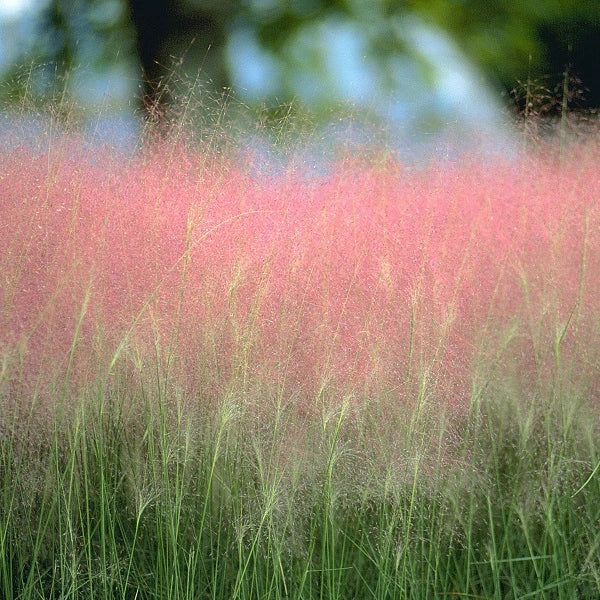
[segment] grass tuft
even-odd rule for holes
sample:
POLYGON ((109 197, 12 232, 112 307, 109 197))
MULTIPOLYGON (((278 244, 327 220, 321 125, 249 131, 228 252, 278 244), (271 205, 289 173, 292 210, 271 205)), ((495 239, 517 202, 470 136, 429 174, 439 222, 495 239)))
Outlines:
POLYGON ((596 598, 600 592, 599 362, 600 358, 600 181, 596 167, 600 149, 596 134, 554 152, 538 143, 524 158, 483 162, 475 157, 414 169, 389 159, 370 161, 359 155, 341 160, 326 173, 309 179, 292 169, 268 174, 246 164, 224 143, 217 151, 184 143, 183 135, 148 142, 140 153, 117 164, 103 151, 85 151, 67 135, 54 133, 50 145, 2 150, 0 273, 0 598, 208 599, 477 598, 596 598))

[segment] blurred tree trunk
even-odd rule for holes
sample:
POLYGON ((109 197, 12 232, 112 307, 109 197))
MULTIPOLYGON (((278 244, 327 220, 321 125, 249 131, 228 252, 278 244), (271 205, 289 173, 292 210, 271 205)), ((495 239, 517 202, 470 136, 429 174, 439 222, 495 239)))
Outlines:
POLYGON ((142 82, 141 106, 149 122, 164 126, 168 107, 174 100, 170 80, 178 84, 184 73, 194 71, 194 79, 197 74, 215 90, 221 89, 229 84, 224 61, 227 19, 231 16, 227 10, 228 2, 210 2, 186 3, 182 0, 129 0, 130 17, 137 36, 137 49, 142 69, 142 82))
POLYGON ((138 54, 142 69, 142 94, 140 99, 142 108, 153 121, 159 114, 161 103, 167 98, 161 97, 161 80, 163 76, 162 67, 164 57, 161 55, 169 34, 169 26, 167 22, 173 2, 169 0, 129 0, 131 20, 136 32, 138 54))

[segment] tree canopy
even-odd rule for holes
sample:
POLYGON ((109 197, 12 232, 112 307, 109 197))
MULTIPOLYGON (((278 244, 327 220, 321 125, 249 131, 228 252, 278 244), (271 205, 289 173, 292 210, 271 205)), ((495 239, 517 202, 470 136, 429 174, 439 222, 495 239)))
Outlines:
MULTIPOLYGON (((583 107, 600 107, 600 74, 596 65, 600 50, 600 3, 594 0, 499 0, 493 3, 483 0, 155 0, 48 0, 40 15, 36 42, 22 51, 21 62, 35 61, 46 66, 41 70, 47 74, 37 86, 42 95, 51 88, 57 74, 66 73, 79 65, 98 69, 121 60, 142 66, 140 98, 148 111, 157 110, 162 102, 169 102, 168 87, 158 91, 173 69, 190 72, 200 72, 205 84, 218 91, 235 83, 232 62, 232 39, 242 34, 250 37, 263 56, 272 57, 278 68, 271 76, 277 80, 270 93, 281 102, 289 101, 294 94, 294 74, 300 63, 310 68, 312 59, 318 78, 318 52, 297 51, 307 31, 332 23, 355 23, 366 36, 363 52, 383 66, 391 64, 391 58, 412 53, 411 49, 397 31, 397 24, 414 15, 448 33, 469 58, 482 69, 488 79, 507 94, 527 81, 535 81, 552 95, 564 82, 566 73, 570 87, 582 93, 571 95, 583 107)), ((5 95, 13 96, 24 83, 12 76, 13 85, 4 84, 5 95)), ((3 78, 12 79, 10 70, 3 78)), ((250 94, 248 101, 259 100, 250 94)))

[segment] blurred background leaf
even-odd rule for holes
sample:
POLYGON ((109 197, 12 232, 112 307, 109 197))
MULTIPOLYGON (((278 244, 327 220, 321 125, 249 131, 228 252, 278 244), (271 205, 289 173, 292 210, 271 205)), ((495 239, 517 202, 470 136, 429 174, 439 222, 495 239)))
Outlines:
POLYGON ((0 11, 0 94, 6 104, 45 103, 71 96, 92 110, 99 106, 132 112, 134 106, 149 119, 158 120, 193 87, 198 93, 220 97, 231 89, 240 101, 263 112, 265 118, 279 120, 284 105, 327 122, 334 111, 346 109, 396 125, 414 124, 422 130, 438 131, 450 122, 473 129, 500 127, 502 107, 514 106, 523 113, 534 83, 549 113, 561 110, 565 80, 569 85, 569 109, 600 107, 600 3, 595 0, 497 0, 303 0, 6 0, 0 11))

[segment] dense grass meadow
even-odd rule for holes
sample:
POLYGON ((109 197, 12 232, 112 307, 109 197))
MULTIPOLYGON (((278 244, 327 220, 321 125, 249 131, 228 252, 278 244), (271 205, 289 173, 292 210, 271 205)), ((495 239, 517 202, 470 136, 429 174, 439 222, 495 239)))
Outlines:
POLYGON ((0 599, 277 600, 481 598, 486 599, 594 599, 600 597, 600 141, 597 133, 558 149, 541 141, 510 157, 468 157, 416 167, 399 164, 391 155, 353 152, 316 176, 297 168, 265 169, 247 153, 186 143, 182 136, 150 142, 132 157, 118 157, 61 134, 1 148, 0 155, 0 599))

